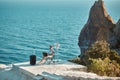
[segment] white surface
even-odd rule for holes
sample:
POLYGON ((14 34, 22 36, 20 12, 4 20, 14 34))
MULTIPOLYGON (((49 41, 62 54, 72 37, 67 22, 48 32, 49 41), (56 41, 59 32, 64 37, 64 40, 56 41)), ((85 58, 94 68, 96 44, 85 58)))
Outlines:
POLYGON ((15 66, 19 67, 19 68, 29 72, 35 75, 42 74, 42 72, 47 72, 52 74, 55 73, 53 74, 58 74, 59 72, 63 72, 70 71, 71 69, 71 71, 83 69, 86 69, 86 67, 81 65, 79 65, 66 61, 62 61, 58 62, 54 64, 55 63, 49 64, 44 64, 40 65, 42 64, 30 65, 29 62, 22 63, 14 64, 15 66))
POLYGON ((78 64, 71 63, 67 61, 61 61, 59 62, 58 62, 54 64, 48 64, 40 65, 42 64, 37 64, 33 66, 28 63, 30 62, 18 63, 13 65, 13 67, 8 69, 8 67, 4 66, 6 67, 2 68, 4 70, 0 70, 0 80, 39 80, 43 78, 44 77, 48 80, 97 80, 95 79, 100 80, 120 80, 120 77, 111 77, 99 76, 93 73, 83 72, 85 71, 81 71, 79 70, 86 69, 86 67, 81 65, 76 65, 78 64))

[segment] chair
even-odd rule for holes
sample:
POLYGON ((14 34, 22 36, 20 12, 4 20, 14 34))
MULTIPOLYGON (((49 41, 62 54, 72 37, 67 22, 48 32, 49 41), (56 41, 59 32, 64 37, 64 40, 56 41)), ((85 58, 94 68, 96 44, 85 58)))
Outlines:
POLYGON ((46 52, 41 53, 43 54, 43 57, 41 61, 39 62, 42 63, 46 63, 50 58, 51 61, 49 62, 53 61, 54 56, 54 52, 53 54, 49 54, 46 52))
POLYGON ((48 55, 48 53, 47 52, 43 52, 43 57, 47 57, 48 55))

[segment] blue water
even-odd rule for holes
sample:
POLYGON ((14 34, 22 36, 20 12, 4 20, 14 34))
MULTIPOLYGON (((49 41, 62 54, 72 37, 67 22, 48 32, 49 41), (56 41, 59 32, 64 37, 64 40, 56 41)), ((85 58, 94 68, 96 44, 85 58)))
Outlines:
MULTIPOLYGON (((37 56, 37 60, 40 60, 42 57, 42 52, 44 51, 48 51, 49 49, 49 45, 54 45, 54 43, 58 43, 60 44, 60 48, 57 53, 58 59, 65 60, 67 60, 75 57, 81 54, 78 46, 78 38, 80 31, 86 22, 88 17, 89 11, 90 8, 93 3, 94 2, 88 2, 86 6, 84 2, 81 3, 77 4, 70 5, 72 4, 66 5, 60 5, 62 4, 56 5, 51 5, 47 4, 43 5, 43 4, 38 5, 29 4, 31 5, 19 4, 20 5, 12 4, 5 4, 1 3, 0 6, 0 63, 8 64, 13 63, 28 61, 29 61, 29 57, 31 54, 35 54, 37 56)), ((116 22, 120 17, 120 13, 118 8, 116 8, 120 5, 116 5, 117 3, 113 5, 112 6, 109 2, 106 5, 109 13, 113 18, 116 22)))

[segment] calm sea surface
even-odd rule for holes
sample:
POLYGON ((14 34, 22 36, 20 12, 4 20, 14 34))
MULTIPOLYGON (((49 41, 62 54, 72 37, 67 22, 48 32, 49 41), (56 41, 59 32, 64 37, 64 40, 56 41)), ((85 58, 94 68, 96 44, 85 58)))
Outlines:
MULTIPOLYGON (((37 56, 37 60, 41 59, 42 55, 43 50, 44 51, 48 52, 49 48, 49 45, 55 45, 53 44, 58 43, 60 44, 60 48, 57 53, 58 59, 65 60, 67 60, 75 57, 79 55, 80 53, 80 51, 78 45, 78 38, 80 31, 86 22, 88 17, 90 7, 92 6, 93 2, 88 2, 86 5, 83 3, 71 5, 60 5, 62 4, 56 5, 51 5, 47 4, 43 5, 44 4, 39 5, 35 5, 29 4, 31 5, 19 4, 18 5, 12 4, 5 4, 1 3, 0 6, 0 63, 8 64, 13 63, 28 61, 29 61, 29 57, 31 54, 35 54, 37 56)), ((113 5, 112 5, 109 3, 106 4, 109 13, 114 19, 116 21, 120 18, 119 5, 116 5, 117 3, 113 5)))

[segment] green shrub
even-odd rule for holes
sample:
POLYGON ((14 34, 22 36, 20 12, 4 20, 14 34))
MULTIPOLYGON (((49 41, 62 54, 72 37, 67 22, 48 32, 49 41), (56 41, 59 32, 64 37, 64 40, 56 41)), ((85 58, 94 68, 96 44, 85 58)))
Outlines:
POLYGON ((110 50, 109 45, 106 41, 97 41, 89 48, 88 49, 85 54, 85 56, 86 56, 88 57, 86 61, 88 61, 88 63, 91 63, 86 65, 88 67, 88 71, 96 73, 99 75, 104 76, 119 76, 120 78, 120 57, 116 51, 110 50))
POLYGON ((119 65, 120 63, 120 57, 118 53, 116 51, 112 50, 111 50, 108 56, 109 56, 110 60, 115 60, 119 65))
MULTIPOLYGON (((112 50, 110 50, 109 45, 106 41, 102 40, 103 41, 97 41, 89 47, 87 51, 86 51, 84 56, 82 57, 81 58, 81 63, 86 64, 87 68, 88 66, 88 71, 93 72, 99 75, 104 76, 115 76, 120 77, 120 57, 116 51, 112 50)), ((78 60, 74 61, 77 62, 77 61, 78 60)))
POLYGON ((92 45, 88 50, 87 50, 85 54, 91 58, 98 59, 98 58, 102 58, 102 59, 106 58, 108 54, 110 51, 109 44, 105 41, 97 41, 93 44, 92 45))
POLYGON ((99 75, 104 76, 112 76, 117 77, 115 76, 120 76, 119 72, 120 74, 120 66, 116 61, 112 61, 108 58, 105 58, 103 61, 100 57, 99 59, 92 59, 91 58, 92 62, 89 66, 88 64, 88 71, 96 73, 99 75))
POLYGON ((120 57, 116 51, 112 50, 110 50, 109 45, 107 42, 102 40, 103 41, 97 41, 93 44, 92 45, 92 46, 88 48, 88 50, 84 53, 86 54, 82 56, 81 59, 78 57, 74 59, 70 60, 69 61, 80 64, 86 65, 88 67, 88 71, 93 72, 99 75, 104 76, 120 77, 120 57))
POLYGON ((81 64, 81 61, 79 57, 69 60, 68 61, 79 64, 81 64))

